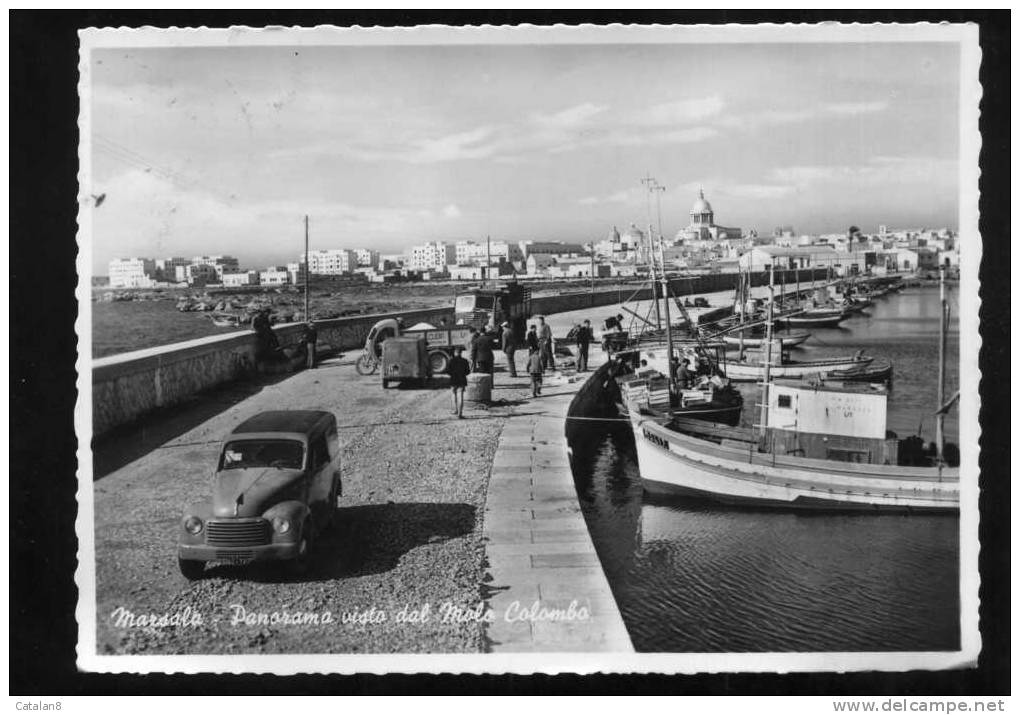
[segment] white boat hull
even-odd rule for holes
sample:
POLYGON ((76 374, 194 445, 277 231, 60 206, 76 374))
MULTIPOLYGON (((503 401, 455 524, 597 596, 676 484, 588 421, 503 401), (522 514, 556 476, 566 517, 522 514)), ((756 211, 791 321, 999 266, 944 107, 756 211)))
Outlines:
MULTIPOLYGON (((770 374, 772 378, 779 378, 798 379, 821 373, 828 373, 829 371, 867 365, 874 361, 871 357, 863 358, 846 357, 827 360, 793 362, 770 366, 770 374)), ((726 376, 732 380, 761 380, 764 374, 764 365, 759 363, 727 362, 722 366, 726 376)))
POLYGON ((959 485, 958 468, 892 467, 758 453, 755 446, 725 446, 672 431, 631 411, 639 468, 645 489, 653 494, 694 495, 725 503, 791 508, 875 510, 879 509, 956 511, 959 507, 959 485))

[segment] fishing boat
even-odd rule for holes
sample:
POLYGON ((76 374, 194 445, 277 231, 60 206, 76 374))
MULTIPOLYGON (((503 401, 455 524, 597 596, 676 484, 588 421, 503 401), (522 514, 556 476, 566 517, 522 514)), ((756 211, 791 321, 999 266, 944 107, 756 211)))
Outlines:
POLYGON ((779 378, 801 378, 819 374, 827 374, 834 370, 839 370, 863 367, 870 364, 874 358, 865 355, 859 350, 855 355, 808 360, 791 360, 778 339, 770 336, 762 347, 745 351, 744 355, 735 360, 726 362, 724 369, 726 374, 730 379, 740 381, 758 381, 767 373, 779 378))
POLYGON ((872 382, 877 383, 891 381, 894 365, 889 361, 882 362, 842 369, 832 370, 825 374, 825 379, 847 382, 872 382))
POLYGON ((229 313, 212 313, 209 316, 214 326, 219 327, 240 327, 241 323, 240 317, 237 315, 229 313))
MULTIPOLYGON (((755 331, 743 331, 744 335, 738 334, 728 334, 723 337, 723 341, 730 346, 743 346, 747 348, 761 348, 765 337, 755 331)), ((792 332, 780 334, 775 339, 781 342, 782 349, 787 349, 798 346, 805 342, 811 336, 811 332, 803 331, 792 332)))
MULTIPOLYGON (((935 455, 925 454, 919 436, 901 440, 886 429, 887 389, 881 385, 841 382, 775 380, 770 373, 771 361, 765 360, 759 423, 752 429, 676 417, 664 422, 644 413, 639 403, 626 404, 633 431, 643 487, 652 494, 693 495, 724 503, 769 507, 853 510, 925 510, 957 512, 959 508, 959 468, 945 458, 942 421, 953 400, 941 405, 937 413, 935 455)), ((944 392, 945 324, 948 314, 944 299, 940 346, 939 402, 944 392)))
POLYGON ((744 402, 742 394, 726 380, 704 376, 698 377, 688 386, 674 389, 665 375, 653 368, 646 368, 637 372, 617 376, 616 380, 619 390, 618 409, 623 410, 627 404, 632 404, 645 417, 660 423, 666 423, 675 418, 698 419, 729 425, 738 425, 744 402))
POLYGON ((776 318, 776 325, 805 328, 837 328, 841 322, 850 316, 843 308, 811 308, 776 318))

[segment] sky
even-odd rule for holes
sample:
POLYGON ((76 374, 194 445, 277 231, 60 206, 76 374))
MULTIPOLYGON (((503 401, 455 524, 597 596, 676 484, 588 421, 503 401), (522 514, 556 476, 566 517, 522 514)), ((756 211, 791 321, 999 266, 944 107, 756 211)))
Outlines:
POLYGON ((105 199, 93 209, 93 270, 102 276, 111 257, 161 257, 224 253, 239 257, 242 266, 259 267, 296 260, 304 246, 303 216, 309 215, 311 248, 369 248, 389 254, 427 240, 600 240, 613 229, 649 223, 649 196, 640 179, 650 175, 666 188, 651 205, 652 220, 669 236, 688 224, 690 207, 702 186, 718 224, 766 233, 789 224, 799 233, 844 232, 847 227, 958 227, 959 49, 954 43, 829 43, 239 47, 98 49, 91 52, 91 174, 83 191, 105 199))

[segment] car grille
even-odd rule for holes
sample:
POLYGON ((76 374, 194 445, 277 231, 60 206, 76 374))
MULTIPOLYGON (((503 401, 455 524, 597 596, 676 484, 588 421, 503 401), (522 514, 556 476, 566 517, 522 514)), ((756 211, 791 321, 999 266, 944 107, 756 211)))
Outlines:
POLYGON ((269 544, 269 523, 263 519, 257 520, 237 520, 209 521, 206 526, 207 530, 206 540, 208 544, 214 546, 247 547, 269 544))

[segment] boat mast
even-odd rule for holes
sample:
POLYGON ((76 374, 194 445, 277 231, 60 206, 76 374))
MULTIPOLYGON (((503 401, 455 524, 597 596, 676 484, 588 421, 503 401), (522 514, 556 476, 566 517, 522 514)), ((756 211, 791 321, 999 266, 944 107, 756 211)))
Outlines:
POLYGON ((947 343, 947 315, 948 309, 945 288, 945 267, 940 265, 939 270, 940 304, 938 384, 937 398, 938 410, 936 414, 936 462, 941 467, 944 463, 944 450, 945 388, 945 366, 947 343))
POLYGON ((764 447, 767 437, 769 401, 770 399, 770 371, 772 356, 773 319, 774 277, 774 265, 770 263, 769 284, 769 301, 767 311, 766 325, 765 348, 761 396, 761 407, 759 424, 760 430, 760 442, 764 447))
MULTIPOLYGON (((676 384, 675 386, 676 375, 673 369, 674 347, 671 326, 671 322, 669 302, 669 289, 668 280, 666 276, 663 243, 663 238, 660 229, 658 242, 659 252, 659 257, 661 265, 661 282, 663 290, 665 321, 667 348, 667 366, 669 377, 669 384, 671 393, 675 392, 676 384)), ((659 187, 657 184, 655 189, 664 191, 666 187, 659 187)))
POLYGON ((647 198, 648 258, 652 295, 656 319, 656 324, 657 330, 662 330, 658 292, 658 288, 656 279, 654 255, 654 245, 652 237, 651 194, 657 184, 656 180, 650 174, 640 181, 647 186, 648 192, 647 198))

